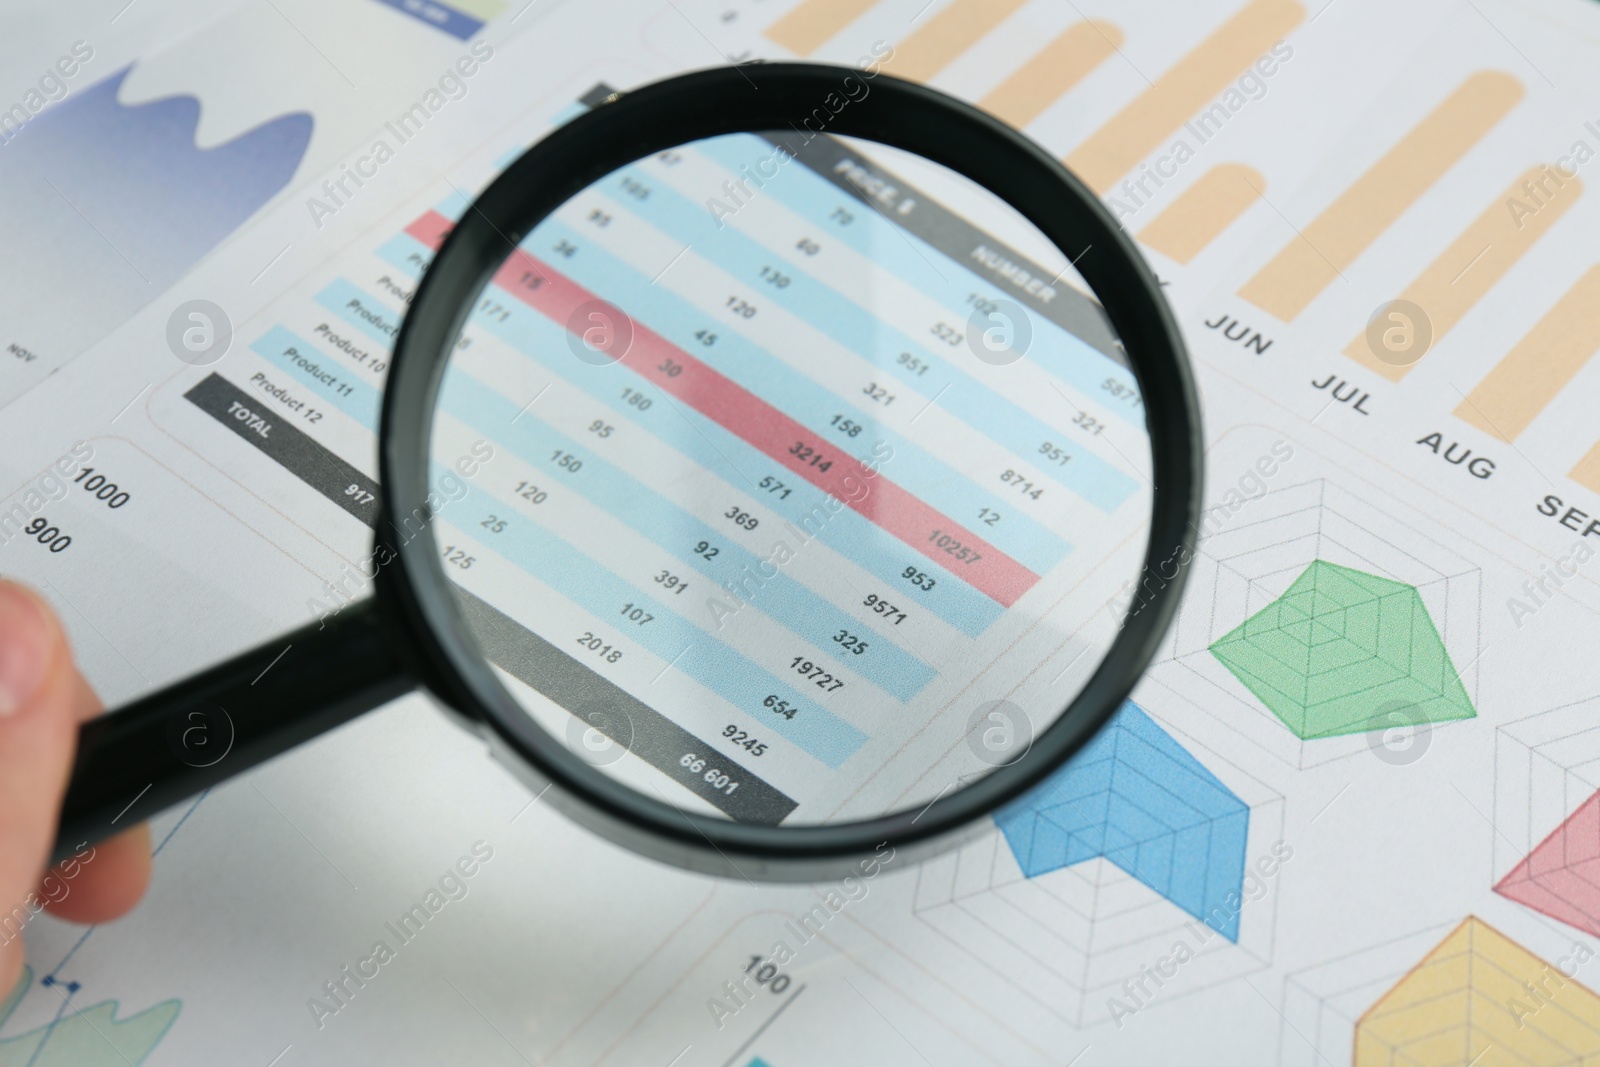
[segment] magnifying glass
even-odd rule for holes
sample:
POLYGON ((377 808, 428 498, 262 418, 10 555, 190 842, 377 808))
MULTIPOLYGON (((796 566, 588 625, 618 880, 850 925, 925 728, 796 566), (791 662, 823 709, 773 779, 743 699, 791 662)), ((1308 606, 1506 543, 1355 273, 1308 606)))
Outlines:
POLYGON ((417 217, 384 254, 421 278, 399 334, 382 402, 373 597, 83 726, 56 854, 115 832, 421 685, 434 694, 518 776, 578 822, 648 857, 712 874, 777 881, 837 877, 886 843, 910 859, 952 844, 1063 765, 1116 710, 1146 667, 1174 612, 1197 525, 1202 449, 1196 396, 1180 335, 1151 270, 1094 195, 1038 146, 992 117, 929 88, 857 69, 789 63, 716 68, 586 100, 588 108, 516 159, 473 203, 445 202, 417 217))

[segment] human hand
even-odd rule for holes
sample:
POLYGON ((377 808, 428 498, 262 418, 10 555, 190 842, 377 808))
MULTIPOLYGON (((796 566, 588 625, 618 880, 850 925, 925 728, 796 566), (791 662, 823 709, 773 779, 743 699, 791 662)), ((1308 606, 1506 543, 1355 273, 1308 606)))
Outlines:
POLYGON ((13 988, 25 960, 22 931, 41 909, 74 922, 98 922, 117 917, 135 906, 149 880, 151 861, 148 828, 142 825, 101 843, 79 849, 74 857, 46 871, 75 747, 78 723, 99 714, 103 705, 76 668, 64 633, 53 613, 40 597, 20 585, 0 580, 0 1000, 13 988))

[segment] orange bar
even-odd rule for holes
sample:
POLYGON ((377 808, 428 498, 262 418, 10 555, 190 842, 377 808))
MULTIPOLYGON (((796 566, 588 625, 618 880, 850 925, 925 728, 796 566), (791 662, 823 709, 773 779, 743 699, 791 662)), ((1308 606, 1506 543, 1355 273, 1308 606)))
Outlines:
POLYGON ((808 56, 874 5, 878 0, 806 0, 767 28, 765 35, 773 41, 799 56, 808 56))
POLYGON ((1264 194, 1265 179, 1251 167, 1235 163, 1220 164, 1208 171, 1158 215, 1137 237, 1142 243, 1182 264, 1187 264, 1264 194))
POLYGON ((1506 442, 1514 441, 1571 381, 1600 347, 1600 265, 1589 269, 1456 408, 1455 415, 1506 442))
POLYGON ((1524 88, 1513 76, 1496 70, 1474 73, 1344 192, 1239 291, 1240 296, 1283 321, 1292 321, 1337 277, 1522 99, 1524 88))
POLYGON ((1254 0, 1175 64, 1113 118, 1084 141, 1063 162, 1097 192, 1103 194, 1184 125, 1202 103, 1214 99, 1304 19, 1304 8, 1297 0, 1254 0))
POLYGON ((1094 20, 1072 25, 979 102, 980 106, 1014 126, 1023 127, 1032 122, 1119 48, 1123 39, 1120 29, 1110 23, 1094 20))
MULTIPOLYGON (((1562 178, 1545 165, 1525 171, 1500 196, 1493 200, 1467 230, 1425 269, 1406 289, 1400 299, 1414 303, 1425 312, 1431 324, 1432 342, 1435 346, 1582 194, 1582 184, 1575 178, 1562 178)), ((1346 355, 1396 382, 1402 379, 1416 364, 1416 358, 1400 363, 1386 361, 1371 351, 1365 330, 1344 349, 1346 355)))
POLYGON ((892 74, 915 81, 929 81, 977 40, 991 31, 1028 0, 956 0, 907 37, 882 66, 892 74))
POLYGON ((1569 477, 1574 481, 1595 492, 1600 492, 1600 443, 1596 443, 1569 473, 1569 477))

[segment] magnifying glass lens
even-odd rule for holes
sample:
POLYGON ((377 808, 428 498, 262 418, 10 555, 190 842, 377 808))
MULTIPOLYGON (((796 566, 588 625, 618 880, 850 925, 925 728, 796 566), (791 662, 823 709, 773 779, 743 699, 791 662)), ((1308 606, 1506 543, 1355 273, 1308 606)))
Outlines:
MULTIPOLYGON (((1139 390, 1117 337, 1072 260, 1115 251, 1056 248, 1006 203, 943 166, 878 144, 787 130, 715 137, 638 160, 582 190, 513 247, 471 311, 446 370, 431 434, 433 532, 467 624, 504 687, 535 725, 594 772, 662 804, 745 823, 789 827, 860 820, 923 806, 1017 762, 1078 696, 1159 574, 1141 575, 1151 530, 1151 452, 1139 390)), ((469 205, 452 199, 415 223, 410 236, 435 249, 469 205)))

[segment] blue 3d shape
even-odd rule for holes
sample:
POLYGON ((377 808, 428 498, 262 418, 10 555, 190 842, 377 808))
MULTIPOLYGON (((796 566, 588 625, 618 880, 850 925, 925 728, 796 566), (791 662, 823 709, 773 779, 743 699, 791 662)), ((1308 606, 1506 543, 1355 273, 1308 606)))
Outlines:
POLYGON ((1102 857, 1230 940, 1238 942, 1249 817, 1249 807, 1136 705, 1127 701, 1102 731, 1074 758, 1031 793, 996 814, 995 820, 1024 874, 1030 878, 1102 857))

